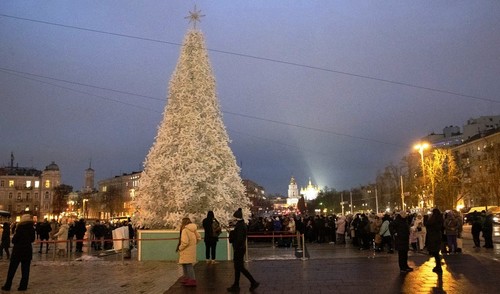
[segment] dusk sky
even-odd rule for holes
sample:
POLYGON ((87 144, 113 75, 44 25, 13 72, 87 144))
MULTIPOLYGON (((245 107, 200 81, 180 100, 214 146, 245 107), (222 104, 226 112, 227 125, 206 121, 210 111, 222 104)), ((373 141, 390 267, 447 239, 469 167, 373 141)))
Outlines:
POLYGON ((343 190, 374 182, 377 172, 392 163, 397 165, 403 156, 412 152, 412 145, 431 132, 441 133, 445 126, 456 125, 462 127, 469 118, 500 114, 500 1, 350 1, 229 1, 172 1, 33 1, 1 0, 0 8, 0 166, 9 165, 11 151, 15 156, 15 164, 42 170, 53 161, 60 166, 63 183, 80 190, 84 183, 84 172, 91 160, 97 181, 122 174, 142 170, 145 157, 154 140, 166 103, 168 84, 180 54, 180 44, 191 25, 186 17, 195 4, 204 16, 197 26, 204 34, 217 85, 218 97, 234 155, 242 170, 242 176, 261 184, 267 192, 286 195, 291 175, 303 187, 311 177, 313 184, 343 190))

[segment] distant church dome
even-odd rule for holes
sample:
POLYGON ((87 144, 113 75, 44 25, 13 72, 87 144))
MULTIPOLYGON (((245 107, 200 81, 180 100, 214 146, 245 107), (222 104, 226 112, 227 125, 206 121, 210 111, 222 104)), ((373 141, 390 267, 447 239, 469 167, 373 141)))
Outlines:
POLYGON ((59 171, 59 166, 56 164, 55 163, 53 160, 52 163, 47 166, 46 166, 45 170, 48 171, 59 171))

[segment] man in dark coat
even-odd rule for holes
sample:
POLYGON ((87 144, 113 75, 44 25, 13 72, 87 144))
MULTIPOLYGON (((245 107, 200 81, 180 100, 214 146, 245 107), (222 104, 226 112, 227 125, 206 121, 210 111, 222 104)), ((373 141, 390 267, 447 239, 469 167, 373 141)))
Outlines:
POLYGON ((75 223, 75 229, 74 227, 76 239, 76 252, 83 252, 82 247, 83 249, 83 240, 86 230, 86 226, 85 221, 82 217, 78 222, 75 223))
POLYGON ((235 273, 235 277, 233 285, 226 290, 232 292, 239 292, 240 288, 239 285, 240 275, 241 273, 251 282, 250 291, 254 290, 260 285, 253 277, 250 273, 244 266, 244 256, 246 251, 246 247, 247 229, 246 224, 244 223, 242 210, 240 207, 233 215, 237 220, 234 230, 230 234, 230 242, 232 243, 234 252, 233 257, 234 267, 235 273))
POLYGON ((474 248, 480 248, 480 234, 482 230, 482 222, 483 222, 480 215, 477 211, 474 211, 472 215, 472 223, 471 232, 473 239, 474 244, 474 248))
POLYGON ((440 254, 439 252, 441 248, 442 244, 442 233, 444 225, 444 220, 442 215, 439 209, 434 208, 431 215, 425 224, 426 230, 426 247, 430 255, 434 257, 436 265, 433 269, 433 272, 440 274, 442 272, 440 254))
POLYGON ((40 254, 42 253, 43 245, 45 243, 46 245, 46 253, 48 253, 49 247, 49 242, 48 244, 49 238, 49 233, 50 233, 52 229, 47 219, 45 218, 43 222, 38 226, 37 226, 39 231, 38 234, 39 234, 41 243, 40 244, 40 248, 39 252, 40 254), (47 242, 44 242, 42 241, 46 241, 47 242))
POLYGON ((17 225, 15 234, 12 239, 13 247, 6 281, 4 285, 0 288, 6 291, 10 291, 11 285, 19 264, 21 264, 21 271, 22 275, 18 291, 26 291, 28 286, 31 260, 32 260, 32 244, 35 240, 35 233, 34 224, 29 214, 26 214, 21 217, 21 222, 17 225))
POLYGON ((390 225, 390 231, 394 238, 395 242, 395 248, 398 252, 398 260, 400 272, 404 273, 413 271, 413 269, 408 266, 409 237, 410 233, 410 227, 406 219, 406 212, 401 210, 397 215, 394 221, 390 225))
POLYGON ((492 240, 493 234, 493 216, 491 212, 487 212, 482 227, 483 236, 485 243, 486 244, 482 246, 485 248, 494 248, 493 243, 493 238, 492 240))
POLYGON ((10 246, 10 223, 8 222, 4 222, 3 225, 3 229, 1 237, 0 250, 0 259, 4 258, 3 257, 3 251, 5 251, 7 256, 7 259, 10 259, 10 254, 9 250, 10 246))

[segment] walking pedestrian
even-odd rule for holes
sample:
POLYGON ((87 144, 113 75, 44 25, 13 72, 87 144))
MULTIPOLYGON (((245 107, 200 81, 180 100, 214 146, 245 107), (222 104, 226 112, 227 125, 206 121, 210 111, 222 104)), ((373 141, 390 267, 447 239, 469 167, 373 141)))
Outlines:
POLYGON ((13 248, 5 284, 0 288, 5 291, 10 291, 12 284, 12 282, 18 267, 21 263, 21 274, 22 274, 18 291, 26 291, 28 287, 30 268, 32 257, 33 247, 32 249, 32 244, 35 240, 35 233, 34 224, 29 213, 24 215, 22 215, 20 223, 18 224, 12 240, 13 248))
POLYGON ((440 253, 440 249, 442 248, 442 233, 444 225, 443 216, 438 208, 434 208, 431 215, 428 219, 425 224, 426 228, 426 247, 429 252, 429 255, 434 256, 436 265, 433 269, 433 272, 440 274, 442 273, 440 253))
POLYGON ((3 229, 1 236, 0 251, 0 259, 4 258, 3 257, 3 251, 7 252, 6 253, 7 259, 10 259, 10 254, 9 250, 10 246, 10 223, 8 222, 4 222, 3 225, 2 229, 3 229))
POLYGON ((210 264, 216 264, 216 246, 219 238, 219 234, 222 232, 220 224, 214 215, 213 211, 208 211, 207 216, 202 222, 204 230, 204 234, 205 252, 206 262, 210 264))
POLYGON ((471 232, 473 239, 474 244, 473 248, 480 248, 480 234, 482 230, 482 220, 480 214, 476 211, 474 211, 472 215, 472 223, 471 232))
POLYGON ((395 219, 390 225, 390 229, 391 233, 394 238, 395 242, 395 248, 398 252, 398 262, 401 273, 404 273, 413 271, 413 268, 409 267, 408 264, 409 239, 410 235, 410 227, 406 219, 407 215, 405 211, 400 211, 397 215, 395 219))
POLYGON ((259 282, 256 281, 250 273, 244 266, 244 257, 246 250, 247 227, 243 219, 242 209, 238 207, 238 209, 233 215, 237 220, 234 230, 230 232, 229 240, 233 247, 233 255, 234 269, 235 273, 233 285, 226 290, 232 292, 238 292, 240 289, 239 285, 240 279, 240 275, 242 274, 251 282, 250 291, 255 290, 259 286, 259 282))
POLYGON ((176 250, 179 254, 179 264, 181 264, 183 269, 183 274, 184 274, 182 282, 184 286, 196 287, 196 281, 194 269, 193 265, 196 261, 197 258, 196 253, 196 247, 197 243, 201 240, 201 236, 197 231, 197 226, 187 217, 182 219, 179 241, 176 250))

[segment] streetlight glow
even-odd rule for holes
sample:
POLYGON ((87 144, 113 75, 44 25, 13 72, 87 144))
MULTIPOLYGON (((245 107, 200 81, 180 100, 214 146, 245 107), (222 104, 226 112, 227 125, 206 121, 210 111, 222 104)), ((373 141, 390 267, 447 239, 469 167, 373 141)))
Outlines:
MULTIPOLYGON (((416 151, 417 149, 420 154, 421 160, 422 173, 423 179, 423 194, 421 195, 424 195, 424 193, 426 186, 426 179, 424 163, 424 158, 423 153, 424 155, 424 150, 430 148, 430 144, 426 143, 427 142, 423 142, 415 145, 414 148, 416 151)), ((425 205, 425 202, 424 203, 425 205)))

